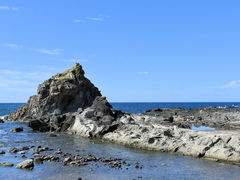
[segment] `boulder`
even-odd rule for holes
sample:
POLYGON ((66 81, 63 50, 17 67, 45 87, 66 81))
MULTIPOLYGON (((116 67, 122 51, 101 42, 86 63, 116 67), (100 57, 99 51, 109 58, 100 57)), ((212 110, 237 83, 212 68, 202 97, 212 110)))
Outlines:
POLYGON ((16 168, 29 170, 33 170, 34 166, 34 160, 32 159, 28 159, 20 163, 16 166, 16 168))
POLYGON ((31 120, 28 122, 28 126, 32 128, 34 131, 46 132, 50 130, 50 128, 47 123, 46 123, 42 121, 37 119, 38 120, 31 120))

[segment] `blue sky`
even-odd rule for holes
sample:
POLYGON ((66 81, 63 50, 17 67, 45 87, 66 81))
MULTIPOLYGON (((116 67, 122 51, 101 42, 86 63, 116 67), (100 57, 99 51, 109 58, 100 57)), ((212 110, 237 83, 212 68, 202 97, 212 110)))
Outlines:
POLYGON ((166 1, 158 0, 45 0, 0 0, 0 102, 26 102, 29 96, 36 94, 37 85, 49 77, 70 67, 76 62, 82 64, 87 76, 111 102, 203 102, 240 101, 240 10, 239 12, 240 2, 236 0, 227 1, 219 0, 172 0, 166 1))

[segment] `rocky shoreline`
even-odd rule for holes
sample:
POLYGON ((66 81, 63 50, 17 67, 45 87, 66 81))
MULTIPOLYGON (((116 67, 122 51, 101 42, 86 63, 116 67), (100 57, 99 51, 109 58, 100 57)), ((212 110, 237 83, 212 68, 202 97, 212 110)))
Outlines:
POLYGON ((137 148, 172 153, 176 153, 201 158, 207 158, 239 165, 240 161, 240 139, 239 135, 240 119, 240 109, 236 108, 206 108, 185 110, 180 108, 170 109, 156 109, 148 111, 142 114, 134 114, 124 113, 120 111, 114 110, 105 97, 103 97, 98 89, 84 76, 84 72, 80 64, 75 64, 72 68, 62 73, 57 74, 43 83, 39 85, 37 95, 30 97, 27 103, 19 108, 5 119, 9 121, 15 121, 26 122, 34 130, 42 132, 68 132, 73 133, 90 138, 95 138, 137 148), (197 131, 191 130, 191 125, 200 126, 207 126, 217 128, 213 131, 197 131))

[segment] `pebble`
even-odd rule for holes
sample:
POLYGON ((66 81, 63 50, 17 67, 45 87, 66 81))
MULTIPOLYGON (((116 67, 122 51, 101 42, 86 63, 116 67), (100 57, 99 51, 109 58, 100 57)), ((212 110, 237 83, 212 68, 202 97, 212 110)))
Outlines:
POLYGON ((36 158, 34 159, 36 160, 34 160, 36 164, 43 164, 43 159, 40 157, 36 158))
POLYGON ((21 125, 20 127, 14 128, 9 131, 13 132, 22 132, 23 131, 23 127, 21 125))
POLYGON ((14 148, 10 148, 8 152, 13 153, 17 153, 19 150, 18 149, 13 147, 14 148))
POLYGON ((69 158, 65 158, 63 161, 63 163, 66 163, 71 161, 71 157, 67 157, 69 158))
POLYGON ((5 154, 5 151, 0 151, 0 154, 5 154))
POLYGON ((57 135, 55 134, 49 134, 48 137, 57 137, 57 135))
POLYGON ((23 150, 29 150, 30 148, 26 146, 24 146, 20 149, 23 150))
POLYGON ((59 150, 59 151, 54 152, 54 154, 62 154, 62 151, 59 150))
POLYGON ((25 154, 25 151, 20 151, 17 153, 21 154, 25 154))

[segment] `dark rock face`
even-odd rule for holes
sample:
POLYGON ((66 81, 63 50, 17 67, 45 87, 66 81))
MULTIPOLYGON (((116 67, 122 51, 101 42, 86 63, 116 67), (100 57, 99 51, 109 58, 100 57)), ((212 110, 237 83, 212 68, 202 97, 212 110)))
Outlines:
POLYGON ((9 131, 13 132, 22 132, 23 131, 23 127, 19 126, 21 127, 14 128, 9 131))
POLYGON ((101 95, 100 91, 84 76, 84 72, 80 64, 76 63, 72 68, 62 73, 57 74, 43 83, 39 85, 37 95, 31 96, 27 103, 28 104, 23 105, 8 117, 8 120, 13 121, 25 121, 29 119, 39 119, 45 116, 50 116, 48 115, 54 113, 58 115, 63 114, 69 112, 76 112, 80 108, 84 109, 91 106, 96 97, 101 95))
POLYGON ((72 68, 62 73, 59 73, 38 86, 38 95, 30 97, 27 103, 21 107, 9 116, 8 115, 8 120, 16 121, 26 121, 31 128, 35 131, 46 132, 50 131, 53 132, 58 132, 67 131, 77 120, 84 126, 82 127, 77 126, 77 128, 83 128, 90 137, 99 137, 110 131, 114 131, 117 127, 116 119, 121 115, 121 111, 115 111, 106 99, 106 97, 101 96, 100 92, 88 79, 84 77, 84 72, 79 64, 75 64, 72 68), (89 131, 89 124, 92 124, 93 129, 89 131))
POLYGON ((32 120, 28 122, 28 126, 30 127, 35 131, 45 132, 50 130, 50 128, 47 123, 44 122, 40 120, 32 120))

